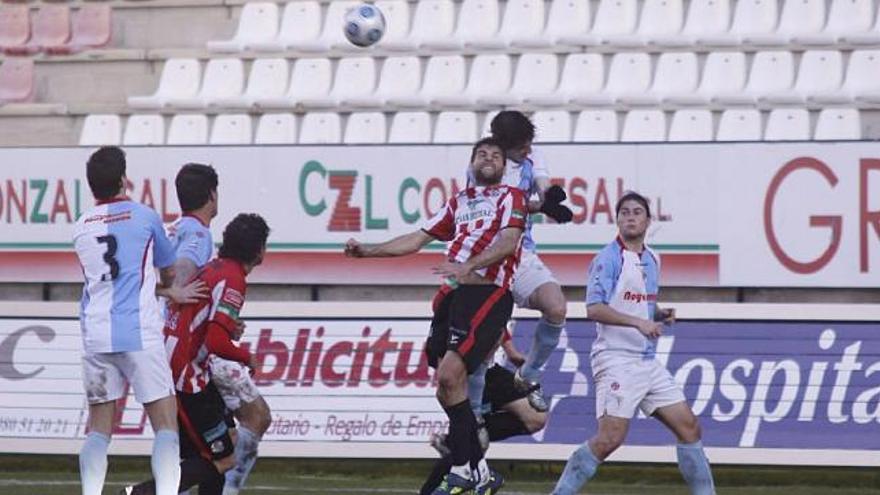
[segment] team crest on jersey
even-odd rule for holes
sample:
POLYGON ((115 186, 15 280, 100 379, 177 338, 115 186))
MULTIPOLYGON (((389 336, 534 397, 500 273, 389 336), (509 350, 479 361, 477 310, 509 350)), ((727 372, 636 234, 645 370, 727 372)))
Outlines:
POLYGON ((222 302, 226 302, 236 307, 241 307, 244 302, 244 297, 240 292, 235 289, 231 288, 227 288, 222 297, 222 302))
POLYGON ((210 448, 212 452, 212 453, 217 454, 221 453, 224 451, 225 447, 223 440, 219 440, 212 442, 210 448))
POLYGON ((611 384, 611 390, 616 392, 617 391, 620 389, 620 384, 616 381, 611 384))

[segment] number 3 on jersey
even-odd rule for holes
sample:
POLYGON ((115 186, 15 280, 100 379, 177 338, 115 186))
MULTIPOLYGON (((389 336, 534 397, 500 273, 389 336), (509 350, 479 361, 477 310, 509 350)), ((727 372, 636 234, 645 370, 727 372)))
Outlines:
POLYGON ((110 269, 110 273, 102 275, 101 280, 104 281, 111 281, 116 279, 119 274, 119 264, 115 257, 118 248, 118 244, 115 236, 110 235, 96 237, 97 243, 107 244, 107 250, 102 258, 106 262, 110 269))

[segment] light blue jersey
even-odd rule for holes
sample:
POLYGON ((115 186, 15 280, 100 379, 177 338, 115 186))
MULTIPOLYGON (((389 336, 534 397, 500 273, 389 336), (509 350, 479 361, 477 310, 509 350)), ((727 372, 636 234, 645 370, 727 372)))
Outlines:
POLYGON ((168 227, 168 237, 174 248, 178 259, 183 258, 191 260, 199 269, 210 261, 213 253, 213 242, 210 229, 197 218, 186 214, 168 227))
MULTIPOLYGON (((586 305, 601 303, 606 304, 618 312, 643 319, 653 320, 659 286, 660 260, 656 253, 646 246, 640 254, 626 249, 622 241, 618 238, 599 252, 590 265, 586 301, 586 305)), ((653 359, 656 351, 656 340, 648 339, 637 329, 632 327, 602 324, 597 322, 597 337, 593 344, 591 353, 593 357, 600 353, 628 356, 637 356, 647 359, 653 359)))
POLYGON ((80 217, 75 226, 73 242, 85 279, 80 316, 85 352, 90 353, 102 353, 138 351, 163 342, 163 321, 156 296, 156 276, 154 267, 163 268, 171 266, 175 260, 173 247, 167 238, 158 214, 148 207, 125 198, 101 203, 80 217))

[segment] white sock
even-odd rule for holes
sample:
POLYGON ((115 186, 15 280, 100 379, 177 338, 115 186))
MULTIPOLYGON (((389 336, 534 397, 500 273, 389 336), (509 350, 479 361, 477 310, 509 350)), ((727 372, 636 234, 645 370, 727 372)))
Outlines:
POLYGON ((87 436, 79 455, 80 471, 83 495, 101 495, 102 492, 108 464, 107 453, 110 441, 109 437, 103 434, 96 432, 90 432, 87 436))
POLYGON ((485 458, 482 458, 478 463, 477 468, 477 472, 478 486, 481 487, 486 485, 490 481, 491 477, 491 472, 487 462, 485 458))
POLYGON ((237 495, 243 486, 247 478, 254 466, 257 459, 257 453, 260 437, 255 433, 244 426, 239 426, 238 430, 238 437, 234 452, 236 463, 235 467, 225 473, 226 482, 224 488, 223 495, 237 495))
POLYGON ((157 430, 155 436, 151 461, 152 472, 156 485, 156 495, 177 495, 180 481, 180 461, 178 432, 170 430, 157 430))

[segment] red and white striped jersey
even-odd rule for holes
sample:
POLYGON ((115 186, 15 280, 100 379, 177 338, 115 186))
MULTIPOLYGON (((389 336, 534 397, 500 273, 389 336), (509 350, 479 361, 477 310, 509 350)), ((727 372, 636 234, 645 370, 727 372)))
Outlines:
POLYGON ((240 311, 245 299, 246 288, 245 271, 240 263, 232 259, 220 258, 209 262, 197 275, 197 279, 203 281, 210 292, 210 297, 191 304, 179 305, 170 305, 165 327, 166 350, 171 360, 171 368, 177 391, 193 394, 199 392, 206 386, 210 378, 208 357, 212 352, 224 358, 246 363, 250 357, 249 351, 237 347, 232 342, 230 336, 236 329, 240 311))
MULTIPOLYGON (((423 225, 423 230, 436 239, 447 242, 447 257, 450 261, 465 262, 477 255, 495 243, 501 231, 506 228, 515 228, 524 229, 527 216, 526 200, 522 190, 504 185, 473 187, 463 190, 446 202, 443 209, 423 225)), ((511 283, 520 258, 521 240, 513 254, 488 267, 478 270, 477 274, 492 281, 500 287, 507 288, 511 283)))

